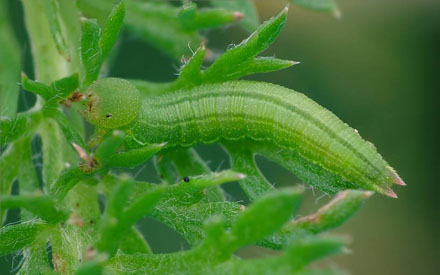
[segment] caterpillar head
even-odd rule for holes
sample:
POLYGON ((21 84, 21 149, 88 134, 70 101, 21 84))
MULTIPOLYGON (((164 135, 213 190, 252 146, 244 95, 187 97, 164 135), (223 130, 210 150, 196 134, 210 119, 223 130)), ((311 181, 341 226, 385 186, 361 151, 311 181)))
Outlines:
POLYGON ((126 80, 117 78, 105 78, 97 81, 88 88, 87 93, 87 100, 85 114, 88 121, 96 126, 112 129, 126 125, 133 121, 138 115, 140 108, 140 94, 136 87, 133 84, 126 80))

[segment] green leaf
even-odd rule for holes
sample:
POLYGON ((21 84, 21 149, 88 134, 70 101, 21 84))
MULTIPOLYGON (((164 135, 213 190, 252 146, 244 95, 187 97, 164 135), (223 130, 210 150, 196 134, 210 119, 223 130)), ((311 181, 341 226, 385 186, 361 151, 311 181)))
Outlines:
POLYGON ((206 52, 206 49, 203 43, 196 51, 186 64, 185 64, 181 67, 179 77, 180 81, 184 81, 193 83, 195 85, 200 85, 202 81, 201 76, 201 67, 203 63, 206 52))
POLYGON ((231 235, 233 236, 234 240, 235 249, 242 246, 252 244, 274 232, 287 222, 297 208, 303 191, 299 188, 286 188, 266 194, 256 201, 242 213, 238 217, 231 229, 231 235))
MULTIPOLYGON (((203 41, 202 36, 196 31, 199 29, 219 27, 236 21, 241 18, 233 11, 209 8, 203 9, 195 9, 194 5, 189 5, 190 9, 184 10, 165 1, 141 1, 125 0, 126 13, 124 24, 128 30, 135 33, 143 39, 158 49, 174 59, 178 60, 183 56, 190 56, 190 50, 189 46, 196 47, 203 41)), ((84 0, 78 0, 78 6, 84 13, 96 18, 103 24, 113 5, 113 1, 103 0, 90 1, 84 0)))
MULTIPOLYGON (((208 267, 209 272, 212 274, 315 274, 304 272, 303 268, 307 264, 322 257, 342 252, 343 250, 343 241, 336 239, 319 239, 315 237, 310 237, 310 238, 298 240, 290 246, 284 254, 276 256, 267 257, 244 260, 233 258, 223 263, 213 267, 208 267)), ((318 274, 340 274, 333 271, 330 273, 315 273, 318 274)))
POLYGON ((50 88, 52 90, 52 94, 58 98, 61 99, 65 99, 70 95, 79 87, 79 77, 78 73, 74 73, 69 76, 62 78, 51 83, 50 88))
POLYGON ((123 254, 134 254, 138 253, 147 254, 152 254, 151 248, 143 237, 141 233, 133 226, 130 230, 125 233, 125 235, 121 241, 121 242, 119 247, 123 254))
POLYGON ((142 93, 149 96, 159 95, 165 93, 189 88, 203 84, 223 82, 236 79, 250 74, 268 72, 287 68, 298 63, 291 61, 278 59, 270 57, 255 57, 270 46, 278 35, 283 27, 287 19, 287 7, 278 15, 265 22, 253 33, 246 39, 238 45, 228 50, 217 59, 210 67, 203 71, 200 70, 206 51, 205 46, 201 45, 188 62, 181 69, 178 79, 173 82, 167 83, 155 83, 137 80, 131 80, 142 93))
MULTIPOLYGON (((133 191, 133 184, 129 179, 125 179, 119 183, 108 199, 106 206, 105 212, 102 218, 99 230, 98 237, 95 244, 97 249, 101 252, 107 253, 109 256, 113 256, 116 252, 119 245, 119 241, 122 237, 124 233, 118 221, 122 218, 124 208, 130 196, 133 191)), ((126 231, 132 226, 130 225, 126 231)))
POLYGON ((253 59, 246 62, 244 62, 237 67, 235 71, 229 74, 224 76, 224 80, 231 80, 240 78, 244 76, 259 73, 263 73, 275 71, 284 69, 292 66, 293 65, 298 64, 298 62, 288 60, 284 60, 270 57, 257 57, 253 59))
POLYGON ((97 79, 101 68, 102 62, 102 56, 101 49, 99 46, 100 36, 101 30, 98 23, 95 19, 85 19, 82 23, 81 50, 80 54, 82 63, 84 67, 85 73, 84 79, 82 81, 82 87, 84 88, 88 87, 91 83, 97 79))
POLYGON ((19 208, 23 208, 33 213, 49 223, 57 223, 61 221, 65 221, 68 217, 68 213, 63 210, 59 210, 56 206, 55 201, 51 197, 44 195, 29 195, 7 196, 0 196, 0 208, 4 209, 19 208))
POLYGON ((110 159, 111 156, 114 155, 118 148, 124 143, 125 134, 121 131, 116 130, 111 133, 111 135, 105 137, 100 145, 95 152, 94 156, 98 161, 98 163, 105 165, 110 159))
POLYGON ((165 144, 155 144, 144 146, 140 148, 114 154, 110 158, 106 164, 107 166, 112 167, 134 167, 139 165, 145 162, 158 152, 163 148, 165 144))
MULTIPOLYGON (((85 134, 85 122, 81 113, 84 107, 79 104, 73 104, 69 110, 65 110, 67 113, 67 117, 69 117, 69 123, 74 130, 78 135, 80 139, 84 140, 85 134)), ((82 146, 79 142, 77 144, 82 146)), ((60 125, 60 127, 62 127, 63 128, 64 127, 60 125)), ((63 132, 65 131, 62 128, 63 132)), ((69 139, 68 142, 70 142, 69 139)))
POLYGON ((71 145, 74 143, 86 149, 87 148, 85 143, 83 139, 71 123, 62 112, 58 111, 57 111, 53 117, 57 122, 60 128, 63 133, 66 140, 69 145, 71 145))
MULTIPOLYGON (((12 183, 15 178, 19 181, 21 194, 27 194, 32 193, 39 188, 38 178, 37 177, 33 162, 31 146, 31 137, 29 136, 18 140, 9 146, 8 150, 2 155, 0 163, 1 178, 0 185, 0 195, 10 195, 12 183)), ((26 210, 21 212, 21 218, 25 220, 31 219, 33 216, 26 210)), ((1 206, 0 215, 1 217, 6 208, 1 206)), ((4 219, 0 219, 1 223, 4 219)))
POLYGON ((190 2, 186 2, 180 11, 178 16, 182 24, 184 29, 193 30, 199 29, 220 27, 221 26, 236 22, 243 18, 243 14, 238 12, 220 8, 207 8, 197 9, 197 4, 190 2))
POLYGON ((46 248, 46 243, 44 239, 36 242, 32 243, 32 245, 23 250, 23 261, 19 271, 16 273, 19 275, 33 274, 37 274, 52 275, 52 270, 49 264, 48 254, 46 248))
POLYGON ((268 48, 273 42, 279 34, 287 19, 287 7, 281 13, 262 24, 251 36, 238 45, 228 50, 215 61, 203 74, 204 82, 217 82, 224 81, 231 72, 233 72, 237 66, 254 58, 258 54, 268 48))
POLYGON ((6 255, 13 252, 21 249, 33 243, 45 229, 47 226, 44 224, 33 221, 29 222, 12 225, 7 226, 0 228, 0 256, 6 255))
MULTIPOLYGON (((189 55, 190 51, 188 47, 189 40, 193 46, 197 46, 201 42, 201 38, 196 31, 185 30, 178 17, 179 8, 172 5, 165 1, 139 1, 125 0, 126 14, 124 20, 124 24, 128 30, 135 33, 143 39, 158 49, 178 61, 184 55, 189 55)), ((108 0, 98 0, 94 1, 82 0, 78 0, 78 6, 83 12, 99 20, 102 25, 105 21, 113 6, 113 2, 108 0)))
POLYGON ((63 36, 63 33, 58 16, 59 14, 58 6, 56 0, 43 0, 44 11, 49 24, 49 28, 56 47, 59 53, 67 59, 65 60, 70 60, 68 48, 65 40, 63 36))
POLYGON ((204 223, 207 219, 214 215, 219 215, 225 217, 225 226, 230 227, 238 214, 244 210, 244 206, 237 203, 226 201, 220 202, 201 202, 188 206, 176 206, 161 202, 156 206, 155 211, 150 215, 154 218, 166 224, 178 232, 193 246, 203 240, 205 236, 204 223))
POLYGON ((100 229, 100 233, 96 245, 99 251, 104 252, 111 256, 115 254, 121 240, 126 232, 130 230, 134 223, 146 214, 151 211, 162 195, 165 190, 165 187, 158 187, 151 190, 148 190, 139 195, 138 198, 124 209, 129 197, 133 191, 134 184, 130 180, 125 180, 117 186, 111 195, 108 201, 106 211, 103 217, 100 229))
POLYGON ((283 258, 294 270, 299 270, 304 267, 311 262, 330 255, 339 253, 343 251, 343 247, 344 243, 341 239, 331 238, 324 238, 310 237, 294 241, 289 245, 283 258))
POLYGON ((52 82, 50 86, 50 97, 45 98, 46 102, 43 108, 43 113, 48 116, 53 116, 59 113, 58 108, 58 104, 64 102, 73 94, 74 90, 78 88, 78 72, 71 75, 52 82))
MULTIPOLYGON (((208 251, 197 248, 192 250, 175 253, 146 255, 139 254, 131 255, 126 255, 120 254, 106 262, 106 272, 114 274, 125 273, 128 271, 133 272, 141 270, 147 270, 152 274, 261 274, 315 274, 304 272, 303 266, 311 261, 316 260, 324 256, 341 252, 343 248, 341 240, 327 238, 327 239, 310 238, 300 240, 292 245, 286 253, 287 254, 261 258, 247 259, 241 259, 237 257, 218 259, 209 258, 213 255, 208 251), (297 254, 297 252, 303 253, 305 254, 297 254)), ((213 228, 212 236, 221 236, 222 232, 221 223, 217 231, 213 228)), ((329 274, 340 274, 333 271, 329 274)), ((326 274, 328 273, 315 273, 318 274, 326 274)))
POLYGON ((57 201, 61 201, 74 186, 81 180, 91 176, 86 174, 78 167, 70 167, 70 168, 63 170, 59 177, 57 178, 55 183, 48 187, 48 193, 52 195, 57 201))
POLYGON ((348 220, 363 204, 373 193, 373 192, 368 191, 346 190, 338 193, 335 198, 315 213, 311 215, 303 217, 289 224, 286 228, 287 231, 305 230, 315 234, 338 227, 348 220))
POLYGON ((247 142, 246 146, 252 151, 259 155, 261 155, 278 164, 285 168, 294 174, 304 182, 310 184, 319 189, 331 194, 334 194, 341 190, 345 189, 352 188, 349 182, 345 181, 339 177, 327 171, 312 163, 307 163, 307 170, 304 165, 307 161, 299 154, 292 154, 290 150, 264 142, 247 142))
POLYGON ((99 41, 99 46, 101 50, 102 60, 105 60, 110 52, 117 39, 118 38, 125 14, 125 6, 123 1, 120 1, 113 9, 110 14, 103 29, 102 34, 99 41))
POLYGON ((29 79, 26 74, 22 73, 21 77, 23 88, 26 90, 39 95, 43 97, 47 101, 46 105, 50 105, 50 107, 55 108, 57 104, 63 100, 67 99, 79 85, 78 80, 78 72, 71 75, 52 82, 50 86, 48 86, 43 83, 35 81, 29 79))
MULTIPOLYGON (((199 156, 194 148, 182 148, 184 149, 173 150, 168 153, 163 154, 165 158, 169 158, 172 160, 177 172, 177 176, 180 180, 186 177, 209 173, 211 170, 201 157, 199 156)), ((206 201, 224 201, 224 195, 220 187, 216 185, 207 187, 206 192, 206 201)))
POLYGON ((292 221, 285 225, 280 232, 278 232, 262 241, 258 243, 263 246, 275 249, 280 249, 288 244, 289 240, 297 238, 298 235, 307 234, 317 234, 332 229, 337 228, 345 222, 361 207, 368 197, 372 196, 372 192, 368 191, 347 190, 338 193, 331 201, 314 213, 292 221))
POLYGON ((30 92, 37 94, 41 96, 46 100, 50 98, 52 95, 52 91, 49 86, 48 86, 43 83, 35 81, 29 79, 26 74, 22 73, 21 76, 21 81, 24 89, 30 92))
POLYGON ((250 32, 252 32, 258 28, 259 23, 259 19, 258 12, 253 1, 251 0, 240 0, 228 1, 220 0, 212 1, 213 6, 218 7, 224 8, 231 11, 241 12, 244 16, 244 17, 239 24, 245 29, 250 32))
POLYGON ((128 227, 132 225, 148 213, 152 211, 154 207, 162 196, 166 189, 164 186, 158 186, 152 190, 148 190, 138 195, 136 200, 126 207, 120 221, 121 226, 128 227))
POLYGON ((120 219, 122 215, 124 209, 133 191, 134 187, 134 183, 129 179, 127 175, 120 178, 115 188, 108 199, 106 206, 105 213, 108 219, 120 219))
POLYGON ((217 185, 228 182, 236 181, 244 178, 246 175, 229 170, 225 170, 220 172, 215 172, 198 176, 190 177, 185 180, 181 180, 178 184, 172 185, 164 196, 164 200, 174 204, 180 204, 184 205, 193 204, 201 200, 206 195, 203 191, 206 187, 217 185))
POLYGON ((20 137, 28 135, 33 129, 38 116, 37 114, 25 113, 20 113, 12 117, 0 117, 0 146, 3 146, 14 141, 20 137))

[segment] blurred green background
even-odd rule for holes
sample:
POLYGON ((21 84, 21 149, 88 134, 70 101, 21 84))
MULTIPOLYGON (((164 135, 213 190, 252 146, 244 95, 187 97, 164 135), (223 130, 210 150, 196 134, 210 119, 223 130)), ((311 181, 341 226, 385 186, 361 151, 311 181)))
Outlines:
MULTIPOLYGON (((280 58, 301 61, 299 65, 283 71, 249 77, 252 79, 276 83, 302 92, 332 111, 351 126, 357 129, 364 138, 374 143, 386 160, 397 170, 408 186, 404 188, 394 188, 400 199, 396 200, 377 195, 372 197, 360 211, 337 232, 350 236, 352 253, 327 260, 320 265, 329 266, 339 266, 353 274, 438 274, 440 270, 440 209, 439 204, 440 184, 437 179, 440 170, 439 153, 439 121, 440 99, 439 95, 440 51, 440 0, 338 0, 343 16, 339 21, 330 15, 314 12, 291 6, 288 21, 281 35, 274 44, 264 55, 275 55, 280 58)), ((112 76, 162 81, 175 79, 178 64, 140 40, 133 34, 123 33, 118 53, 109 71, 112 76)), ((159 223, 146 219, 139 223, 156 253, 184 249, 188 246, 178 235, 159 223)), ((237 44, 248 35, 236 26, 209 32, 207 47, 219 52, 232 43, 237 44)), ((295 177, 276 165, 262 159, 257 159, 267 177, 278 186, 295 184, 299 182, 295 177)), ((8 0, 11 4, 11 9, 19 38, 24 46, 25 70, 31 72, 31 62, 22 22, 20 2, 16 0, 8 0)), ((226 154, 218 146, 198 146, 201 155, 209 161, 213 170, 229 166, 226 154)), ((279 12, 285 5, 286 1, 270 0, 256 0, 262 20, 279 12)), ((304 213, 312 211, 328 199, 310 190, 304 204, 304 213)), ((150 163, 135 171, 141 179, 155 179, 150 163)), ((243 200, 243 195, 235 184, 229 184, 225 187, 233 200, 243 200)), ((0 257, 0 275, 9 272, 13 257, 0 257)), ((32 105, 32 99, 24 93, 20 98, 22 110, 32 105)), ((248 256, 267 252, 251 249, 241 253, 248 256)), ((21 257, 15 257, 15 267, 21 257)))

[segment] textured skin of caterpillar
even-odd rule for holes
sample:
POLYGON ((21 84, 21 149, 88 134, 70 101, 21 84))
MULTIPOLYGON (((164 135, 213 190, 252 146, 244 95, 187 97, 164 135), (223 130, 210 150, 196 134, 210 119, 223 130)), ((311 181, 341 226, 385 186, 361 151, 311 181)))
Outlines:
POLYGON ((305 182, 331 193, 345 188, 372 190, 395 198, 395 194, 390 188, 393 183, 404 185, 401 179, 376 150, 372 144, 362 139, 357 131, 347 125, 331 112, 302 94, 274 84, 246 81, 234 81, 225 83, 203 85, 191 89, 159 96, 148 96, 141 93, 127 81, 109 78, 99 81, 123 81, 127 88, 122 91, 108 88, 120 86, 107 83, 106 87, 91 87, 91 97, 97 99, 90 102, 88 118, 91 122, 112 120, 116 117, 124 117, 124 123, 120 122, 115 125, 104 123, 106 128, 121 128, 139 144, 147 144, 167 142, 167 146, 191 146, 199 143, 230 142, 249 142, 255 152, 274 160, 289 169, 305 182), (138 104, 133 104, 135 100, 127 100, 132 103, 129 109, 100 112, 100 105, 111 93, 118 93, 119 102, 127 94, 134 94, 138 104), (94 92, 103 88, 106 93, 94 92))

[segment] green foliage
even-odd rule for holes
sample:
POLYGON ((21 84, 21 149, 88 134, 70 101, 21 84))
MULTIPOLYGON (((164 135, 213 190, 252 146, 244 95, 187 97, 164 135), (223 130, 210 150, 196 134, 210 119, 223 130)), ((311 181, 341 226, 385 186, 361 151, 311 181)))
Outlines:
MULTIPOLYGON (((195 149, 170 144, 168 139, 153 144, 137 139, 132 128, 126 126, 144 111, 141 107, 144 101, 154 101, 159 95, 168 97, 214 86, 228 88, 229 82, 251 74, 280 70, 295 65, 292 61, 259 56, 278 36, 287 19, 288 8, 261 25, 252 0, 214 1, 201 7, 187 0, 180 6, 164 1, 149 1, 77 0, 77 6, 66 0, 22 0, 34 61, 35 81, 22 72, 21 83, 23 89, 38 96, 34 107, 17 114, 20 65, 19 49, 5 11, 5 1, 0 2, 0 36, 4 42, 0 54, 0 142, 2 151, 0 157, 0 256, 23 251, 20 274, 125 274, 130 273, 167 274, 340 274, 340 270, 310 269, 307 264, 325 257, 346 251, 344 240, 318 235, 339 226, 352 216, 372 193, 361 190, 345 190, 353 186, 341 184, 328 173, 315 169, 316 162, 305 170, 297 168, 301 154, 293 155, 285 148, 271 146, 262 139, 246 142, 218 140, 230 156, 231 168, 213 172, 195 149), (199 49, 181 66, 176 81, 164 83, 106 78, 104 68, 122 29, 132 32, 175 59, 189 56, 189 43, 199 49), (276 189, 261 173, 254 159, 255 154, 262 154, 304 177, 310 177, 323 190, 343 190, 317 212, 296 219, 304 188, 300 186, 276 189), (192 246, 187 251, 160 254, 154 253, 135 224, 146 215, 178 232, 192 246), (252 34, 240 44, 230 48, 205 69, 203 65, 208 51, 201 30, 223 27, 230 24, 238 24, 252 34), (136 181, 130 170, 120 171, 119 167, 132 168, 144 163, 152 158, 161 183, 136 181), (271 256, 244 260, 237 251, 252 244, 282 251, 271 256), (227 200, 222 184, 236 181, 251 201, 249 205, 227 200), (36 172, 31 141, 38 136, 41 140, 42 161, 41 178, 36 172), (20 209, 20 219, 18 223, 4 225, 9 209, 20 209), (86 140, 83 116, 96 125, 94 134, 86 140), (12 193, 15 180, 18 184, 18 194, 12 193), (46 249, 48 243, 52 249, 50 259, 46 249), (99 197, 104 208, 101 214, 99 197)), ((337 11, 333 1, 292 1, 296 4, 321 10, 337 11)), ((394 171, 388 167, 389 179, 398 184, 404 184, 394 171)), ((394 196, 390 188, 384 193, 394 196)))
POLYGON ((0 206, 2 209, 21 208, 25 209, 30 212, 39 217, 43 220, 49 223, 56 223, 67 220, 67 214, 65 211, 59 210, 56 207, 55 201, 49 196, 38 194, 36 195, 30 195, 8 196, 0 196, 1 201, 0 206))
POLYGON ((69 60, 70 58, 68 55, 66 42, 62 32, 61 26, 58 17, 59 13, 58 8, 58 4, 56 0, 44 0, 43 2, 45 14, 48 21, 50 30, 57 49, 60 54, 64 56, 69 60))
POLYGON ((43 232, 47 226, 44 224, 37 222, 26 222, 21 224, 5 226, 0 229, 0 255, 4 255, 21 249, 32 244, 39 235, 43 235, 44 238, 43 232))
POLYGON ((229 49, 217 59, 205 70, 200 70, 207 50, 203 44, 199 47, 189 61, 181 67, 178 79, 173 82, 159 84, 137 80, 132 81, 141 92, 150 95, 157 95, 182 89, 186 89, 203 84, 222 82, 238 79, 247 75, 258 73, 270 72, 287 68, 297 63, 293 61, 283 60, 272 57, 255 57, 265 50, 266 50, 279 34, 287 19, 287 7, 277 16, 272 18, 263 24, 246 39, 239 44, 229 49))
POLYGON ((335 0, 290 0, 293 4, 306 8, 321 11, 328 12, 332 12, 336 17, 340 17, 340 12, 335 2, 335 0))
POLYGON ((82 23, 81 48, 81 59, 84 67, 84 71, 83 87, 87 87, 98 78, 102 64, 112 48, 119 34, 120 29, 125 13, 125 7, 122 1, 114 7, 106 21, 105 26, 102 31, 96 19, 85 19, 82 23))
MULTIPOLYGON (((181 7, 177 7, 166 1, 145 1, 125 0, 126 16, 124 24, 130 31, 135 33, 141 38, 171 57, 177 60, 184 56, 190 56, 189 44, 196 48, 203 40, 200 30, 219 27, 236 22, 243 17, 237 14, 237 10, 233 11, 221 8, 197 8, 195 3, 188 2, 181 7)), ((93 18, 97 18, 100 24, 104 25, 105 19, 112 9, 114 0, 99 0, 95 1, 79 0, 78 5, 81 11, 93 18)))
POLYGON ((258 28, 259 24, 259 16, 255 6, 252 0, 243 0, 229 1, 217 0, 212 2, 213 6, 218 7, 224 8, 231 11, 236 11, 242 13, 244 17, 239 24, 245 29, 250 32, 254 31, 258 28))

